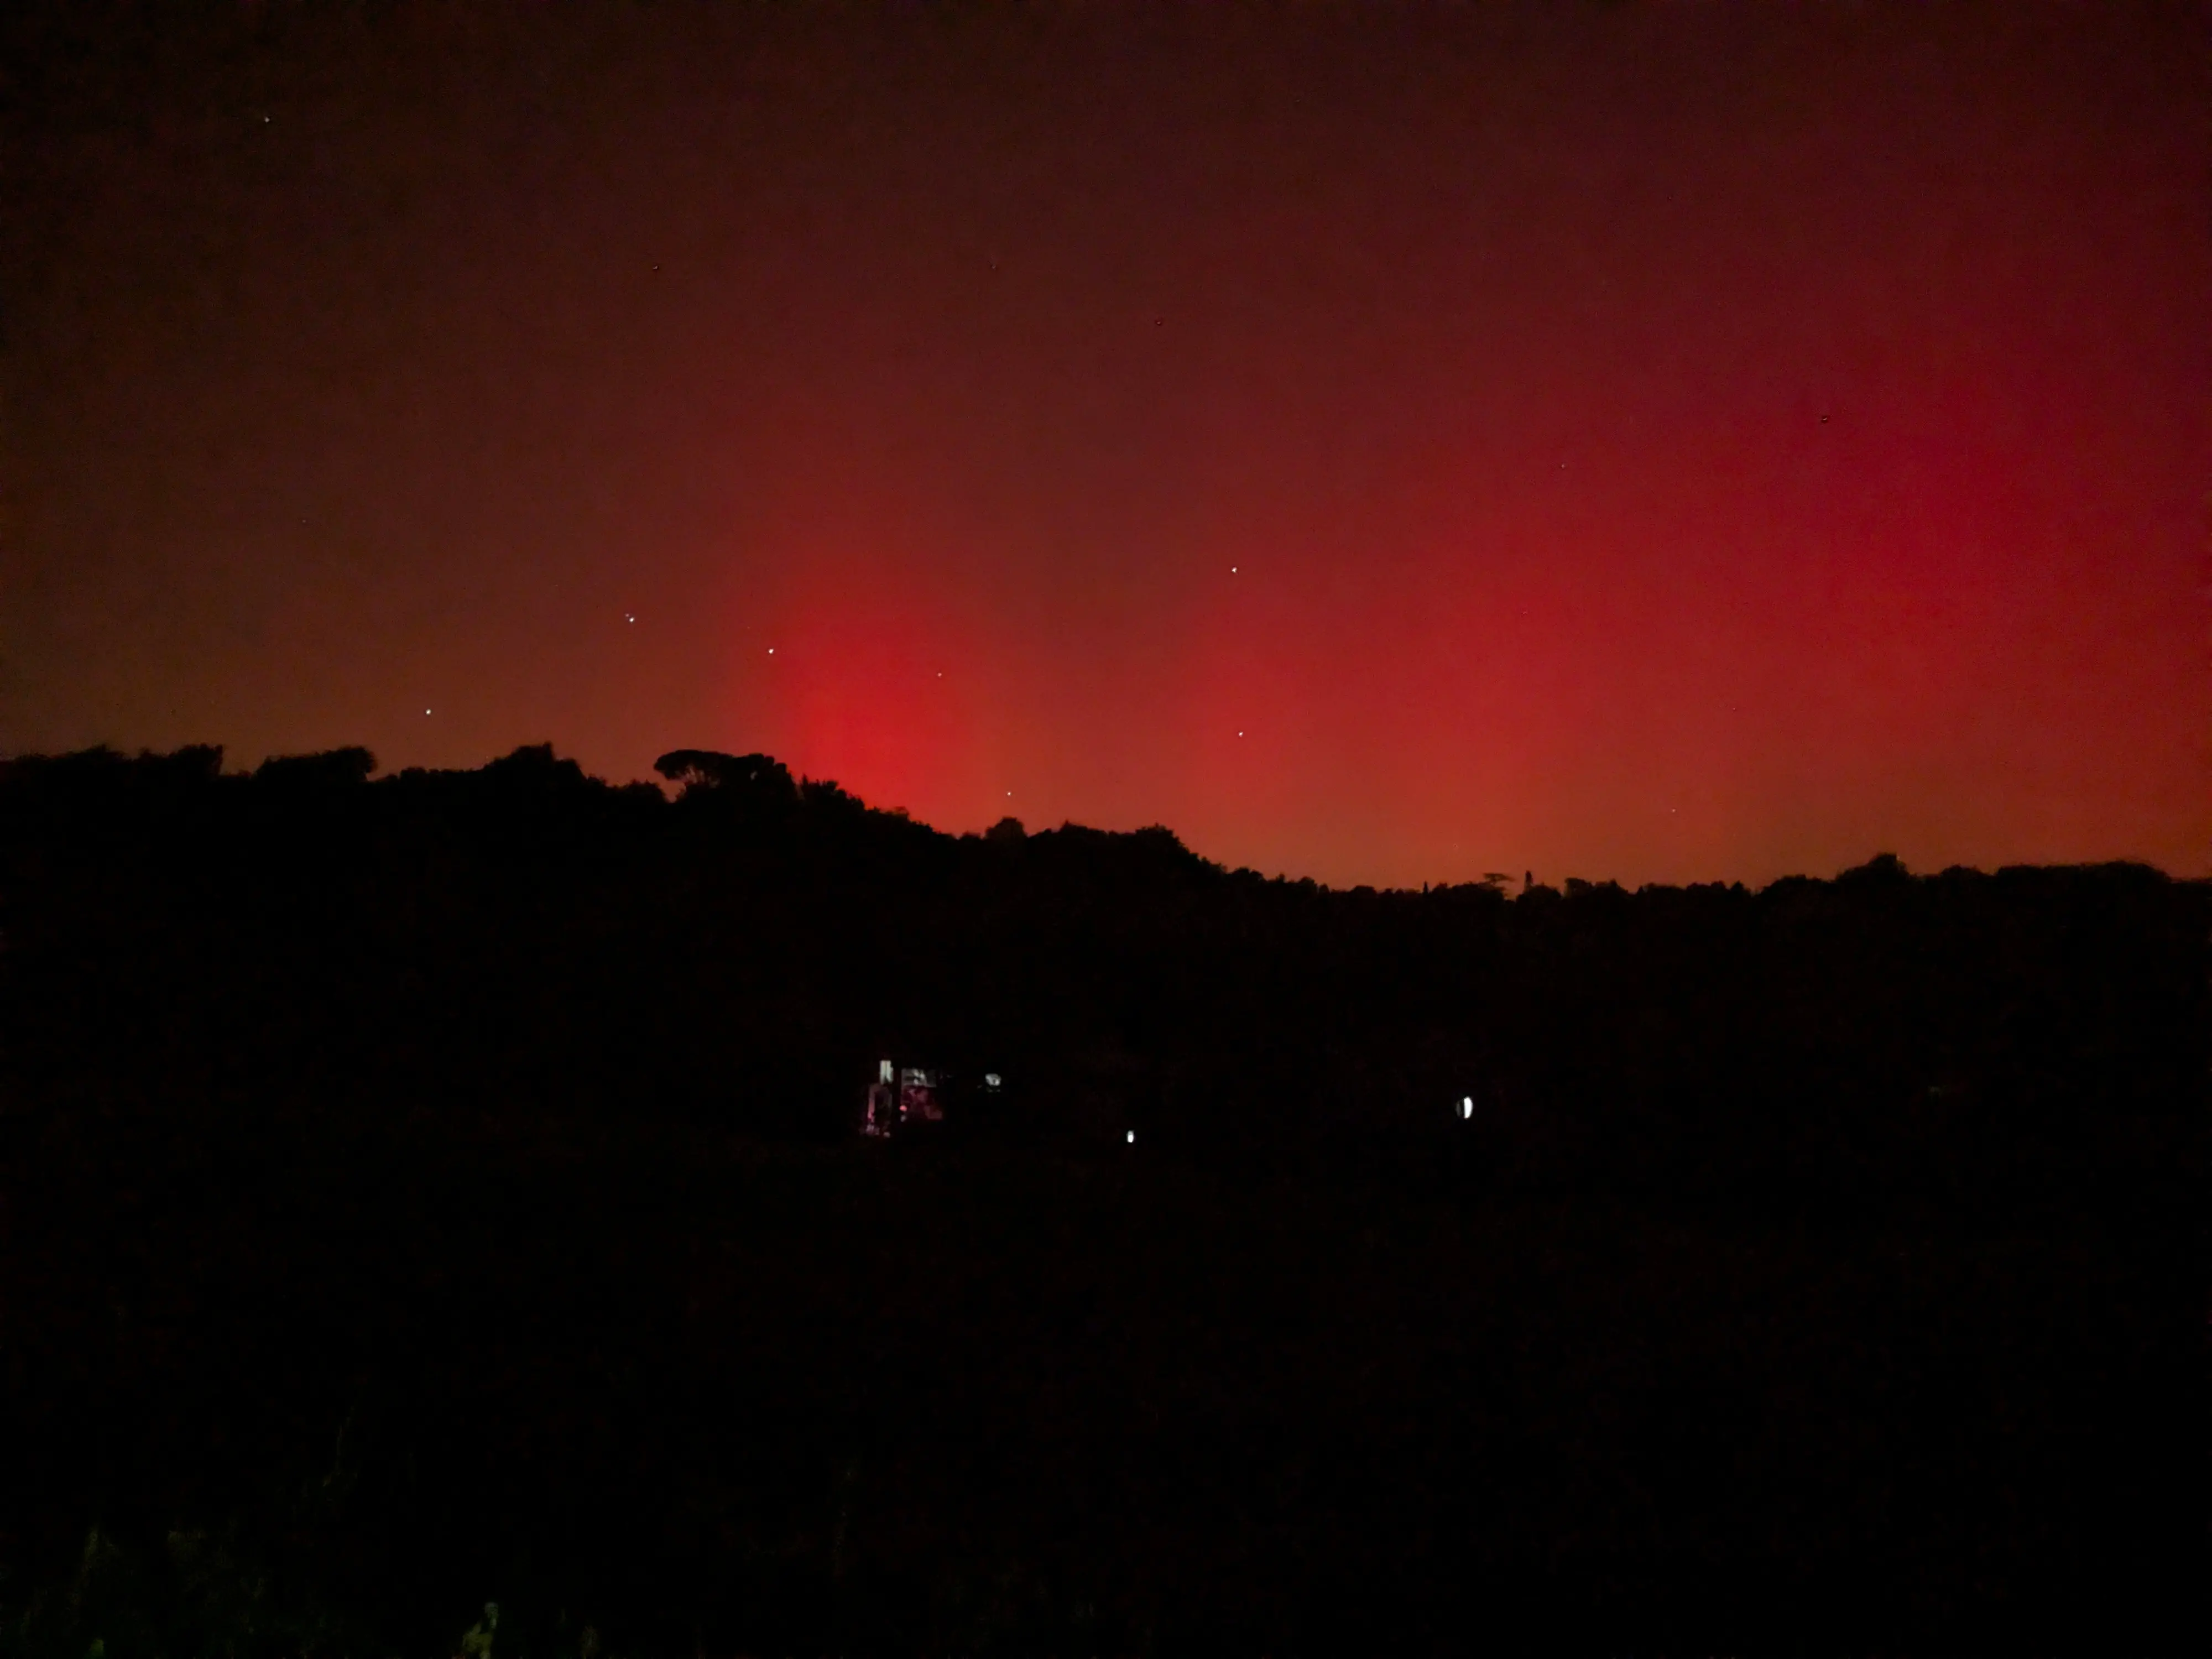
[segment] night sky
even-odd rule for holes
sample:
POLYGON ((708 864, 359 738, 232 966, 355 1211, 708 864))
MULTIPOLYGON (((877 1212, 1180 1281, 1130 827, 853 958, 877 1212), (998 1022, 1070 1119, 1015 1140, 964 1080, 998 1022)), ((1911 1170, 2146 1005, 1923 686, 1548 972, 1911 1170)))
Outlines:
POLYGON ((362 742, 387 767, 471 765, 537 740, 622 780, 675 746, 760 750, 941 826, 1167 823, 1206 857, 1342 884, 1470 880, 1490 870, 1641 882, 1824 874, 1891 849, 1915 867, 2138 857, 2190 875, 2212 869, 2206 521, 2212 474, 2212 11, 2202 6, 1551 5, 1524 7, 33 7, 1 26, 0 750, 225 744, 229 761, 362 742))

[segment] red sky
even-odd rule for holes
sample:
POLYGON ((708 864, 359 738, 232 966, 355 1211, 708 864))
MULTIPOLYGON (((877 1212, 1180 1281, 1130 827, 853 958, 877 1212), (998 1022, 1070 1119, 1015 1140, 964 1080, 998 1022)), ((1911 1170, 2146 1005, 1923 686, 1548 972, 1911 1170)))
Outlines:
POLYGON ((1489 870, 1640 882, 1826 873, 1887 848, 1916 867, 2137 856, 2192 875, 2212 870, 2206 526, 2212 475, 2212 11, 2203 6, 1557 5, 1527 7, 246 8, 179 25, 56 5, 8 24, 0 554, 0 749, 225 743, 233 759, 362 741, 388 765, 467 765, 539 739, 622 779, 672 746, 759 750, 942 826, 1167 823, 1207 857, 1340 883, 1468 879, 1489 870))

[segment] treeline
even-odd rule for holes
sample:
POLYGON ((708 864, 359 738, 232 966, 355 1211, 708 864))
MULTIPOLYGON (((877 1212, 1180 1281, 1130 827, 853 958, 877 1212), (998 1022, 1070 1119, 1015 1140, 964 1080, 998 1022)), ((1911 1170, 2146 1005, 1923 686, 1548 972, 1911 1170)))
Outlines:
POLYGON ((9 1420, 23 1478, 6 1501, 0 1622, 23 1651, 392 1650, 446 1642, 504 1593, 499 1653, 961 1647, 1453 1645, 1553 1606, 1561 1640, 1780 1640, 1886 1644, 2143 1628, 2202 1533, 2173 1519, 2202 1442, 2182 1416, 2197 1368, 2209 890, 2136 865, 1912 874, 1887 856, 1829 880, 1625 890, 1607 883, 1338 891, 1210 865, 1164 830, 943 835, 757 757, 673 751, 655 785, 608 786, 538 746, 471 771, 398 773, 351 749, 223 774, 218 750, 20 758, 0 769, 9 1420), (870 1149, 850 1131, 884 1055, 1006 1085, 961 1089, 942 1135, 870 1149))
POLYGON ((223 775, 213 748, 127 759, 105 751, 10 762, 0 786, 11 985, 21 1066, 57 1088, 299 1099, 362 1092, 465 1114, 587 1111, 672 1117, 757 1135, 830 1140, 846 1132, 881 1055, 1012 1079, 1004 1105, 972 1104, 995 1133, 1110 1147, 1136 1128, 1150 1152, 1233 1161, 1457 1155, 1534 1177, 1639 1182, 1679 1194, 1867 1202, 1933 1184, 1962 1202, 2172 1165, 2202 1078, 2208 890, 2136 865, 1911 874, 1887 856, 1833 879, 1624 890, 1612 884, 1336 891, 1209 865, 1164 830, 945 836, 757 757, 676 751, 661 763, 682 791, 605 785, 538 746, 468 772, 407 771, 374 782, 365 750, 268 761, 252 775, 223 775))

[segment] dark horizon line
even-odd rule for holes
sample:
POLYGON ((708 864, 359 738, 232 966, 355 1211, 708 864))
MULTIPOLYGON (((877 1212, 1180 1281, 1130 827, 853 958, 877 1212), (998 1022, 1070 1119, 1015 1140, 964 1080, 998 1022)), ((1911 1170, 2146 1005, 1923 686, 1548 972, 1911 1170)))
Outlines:
MULTIPOLYGON (((876 816, 894 819, 952 841, 983 841, 995 830, 1011 822, 1022 839, 1071 832, 1118 837, 1165 835, 1182 851, 1218 872, 1333 893, 1421 896, 1468 888, 1489 889, 1508 900, 1539 893, 1561 897, 1593 891, 1624 894, 1718 888, 1757 895, 1791 883, 1830 883, 1855 878, 1917 881, 1995 877, 2026 871, 2141 870, 2179 885, 2212 885, 2212 877, 2182 877, 2148 860, 2127 857, 2067 863, 2004 865, 1993 871, 1957 863, 1932 872, 1913 872, 1894 852, 1881 851, 1826 878, 1791 872, 1753 886, 1740 879, 1679 883, 1646 882, 1632 888, 1612 878, 1595 881, 1571 875, 1553 887, 1526 870, 1517 893, 1510 872, 1486 872, 1480 878, 1461 882, 1422 883, 1419 889, 1359 884, 1337 888, 1316 878, 1279 872, 1270 877, 1248 866, 1230 866, 1200 854, 1170 827, 1161 823, 1115 830, 1064 819, 1057 827, 1032 830, 1012 813, 983 830, 950 831, 915 817, 902 806, 878 807, 832 779, 796 774, 765 751, 740 756, 717 750, 678 749, 664 752, 655 767, 684 755, 708 755, 730 761, 764 761, 790 779, 796 789, 827 790, 876 816)), ((188 769, 206 781, 252 781, 313 762, 325 763, 318 781, 326 785, 391 783, 410 777, 472 777, 501 764, 538 763, 569 769, 581 781, 610 790, 649 789, 672 806, 696 788, 711 790, 720 786, 702 781, 680 781, 675 771, 617 782, 586 771, 579 760, 560 756, 551 740, 520 744, 473 768, 412 765, 384 769, 367 744, 342 744, 322 750, 268 754, 252 769, 222 770, 227 744, 191 742, 163 753, 142 745, 134 755, 104 741, 74 750, 0 752, 0 784, 21 763, 182 763, 205 757, 202 766, 188 769)))

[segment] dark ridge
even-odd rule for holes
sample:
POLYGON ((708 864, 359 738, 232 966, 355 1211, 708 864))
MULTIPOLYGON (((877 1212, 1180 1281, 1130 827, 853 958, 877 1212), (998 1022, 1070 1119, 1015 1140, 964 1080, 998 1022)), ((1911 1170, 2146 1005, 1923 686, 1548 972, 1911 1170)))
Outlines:
POLYGON ((762 757, 673 750, 652 783, 611 786, 538 744, 474 769, 383 775, 360 748, 222 771, 219 749, 20 757, 0 765, 0 1644, 25 1655, 339 1654, 546 1656, 854 1651, 1431 1650, 2147 1651, 2185 1624, 2201 1546, 2202 1166, 2212 888, 2133 864, 1914 874, 1887 854, 1829 880, 1639 889, 1577 878, 1343 891, 1211 864, 1164 828, 943 834, 762 757), (854 1132, 882 1060, 937 1073, 945 1121, 868 1142, 854 1132))

